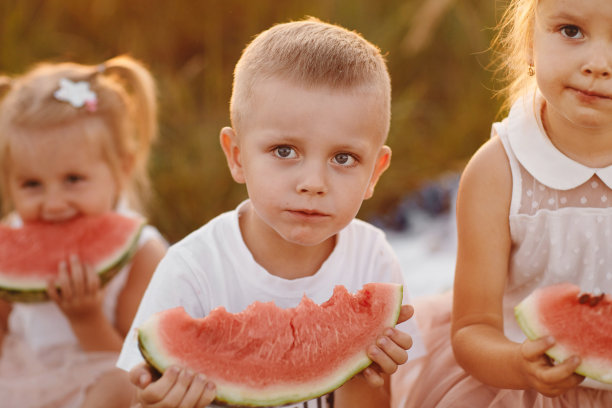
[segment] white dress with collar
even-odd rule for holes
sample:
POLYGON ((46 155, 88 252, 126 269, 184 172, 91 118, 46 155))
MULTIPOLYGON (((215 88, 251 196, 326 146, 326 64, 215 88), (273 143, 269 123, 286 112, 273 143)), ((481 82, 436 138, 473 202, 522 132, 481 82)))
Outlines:
MULTIPOLYGON (((509 215, 509 224, 512 243, 507 282, 503 302, 505 336, 514 341, 523 342, 526 338, 518 326, 513 311, 514 307, 536 288, 565 281, 577 284, 585 291, 610 292, 612 288, 612 245, 609 244, 612 232, 612 166, 600 169, 590 168, 568 158, 554 146, 543 130, 540 113, 544 102, 540 94, 531 94, 515 103, 506 119, 493 125, 492 135, 499 135, 506 152, 512 175, 512 192, 509 215)), ((430 407, 443 408, 565 408, 572 407, 589 408, 612 407, 612 394, 605 384, 588 379, 559 397, 548 398, 532 389, 504 389, 486 385, 469 374, 458 364, 454 356, 450 339, 452 300, 451 293, 415 299, 416 318, 427 348, 427 356, 404 363, 392 378, 392 408, 430 407)))
POLYGON ((537 94, 514 104, 507 119, 493 126, 493 132, 499 135, 505 147, 512 171, 513 185, 509 219, 512 242, 512 247, 507 288, 504 298, 504 313, 505 333, 512 340, 522 342, 525 337, 516 323, 513 313, 513 307, 536 288, 566 281, 577 284, 582 290, 597 293, 612 291, 612 247, 609 243, 612 235, 612 166, 601 168, 589 168, 567 157, 554 146, 543 130, 540 114, 543 102, 541 95, 537 94))

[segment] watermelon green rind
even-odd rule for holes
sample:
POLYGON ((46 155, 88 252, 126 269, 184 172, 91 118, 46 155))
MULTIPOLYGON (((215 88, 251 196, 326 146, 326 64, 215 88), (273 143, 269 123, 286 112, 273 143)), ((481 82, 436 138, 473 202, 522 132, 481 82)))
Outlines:
MULTIPOLYGON (((537 298, 537 291, 521 301, 514 309, 514 313, 519 326, 525 334, 531 341, 551 334, 540 321, 538 313, 537 298)), ((588 358, 583 358, 581 364, 576 368, 575 372, 586 377, 605 383, 612 384, 612 372, 610 372, 610 363, 606 361, 590 357, 588 358)), ((567 348, 557 344, 546 351, 546 354, 556 362, 562 362, 574 355, 567 348)))
MULTIPOLYGON (((348 359, 329 376, 316 379, 308 383, 293 384, 290 388, 286 383, 277 387, 269 386, 265 391, 258 387, 249 387, 242 384, 238 385, 221 381, 215 381, 216 391, 216 401, 235 406, 259 407, 281 405, 312 399, 329 393, 338 388, 354 376, 369 366, 373 362, 368 358, 365 349, 361 352, 348 359)), ((158 341, 152 333, 156 333, 157 319, 153 316, 138 328, 138 342, 141 353, 147 362, 161 374, 171 365, 186 366, 178 359, 174 359, 166 355, 158 341)), ((392 327, 396 324, 399 317, 402 301, 403 292, 402 285, 394 285, 393 299, 389 302, 396 306, 383 323, 385 327, 392 327)))
MULTIPOLYGON (((50 300, 46 291, 46 282, 41 280, 37 282, 30 279, 21 281, 13 279, 0 275, 0 298, 12 302, 32 303, 50 300)), ((146 221, 140 217, 138 228, 135 228, 130 238, 126 240, 123 246, 117 248, 114 255, 108 257, 106 262, 96 266, 97 270, 102 286, 107 283, 120 271, 122 267, 128 263, 138 248, 138 242, 146 221)))

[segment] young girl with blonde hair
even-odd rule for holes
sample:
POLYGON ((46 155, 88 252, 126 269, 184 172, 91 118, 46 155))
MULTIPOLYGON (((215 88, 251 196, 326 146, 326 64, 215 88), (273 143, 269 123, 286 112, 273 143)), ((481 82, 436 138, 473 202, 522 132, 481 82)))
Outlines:
POLYGON ((611 386, 584 378, 574 373, 581 360, 577 355, 554 365, 544 352, 556 342, 551 336, 528 341, 516 323, 512 309, 525 297, 537 288, 567 281, 580 286, 584 292, 612 292, 612 248, 609 244, 612 215, 612 3, 608 0, 512 0, 501 24, 501 31, 497 38, 502 71, 507 75, 509 114, 503 121, 493 125, 492 136, 471 159, 462 176, 457 203, 458 251, 451 313, 450 295, 415 303, 416 315, 429 347, 427 356, 415 365, 421 372, 406 372, 394 382, 395 405, 406 407, 612 407, 611 386))
MULTIPOLYGON (((154 81, 150 73, 141 63, 130 57, 120 55, 96 67, 74 63, 42 64, 15 78, 0 77, 0 185, 3 221, 16 227, 29 222, 62 222, 78 217, 113 211, 126 214, 144 211, 144 201, 148 195, 147 163, 151 145, 156 135, 156 99, 154 81)), ((114 365, 142 295, 157 264, 165 252, 166 242, 154 227, 146 226, 142 233, 137 251, 131 261, 102 289, 97 275, 74 254, 58 266, 59 276, 47 289, 51 301, 31 304, 1 304, 0 340, 2 344, 0 363, 0 400, 5 407, 108 407, 128 404, 131 390, 125 376, 114 365)))

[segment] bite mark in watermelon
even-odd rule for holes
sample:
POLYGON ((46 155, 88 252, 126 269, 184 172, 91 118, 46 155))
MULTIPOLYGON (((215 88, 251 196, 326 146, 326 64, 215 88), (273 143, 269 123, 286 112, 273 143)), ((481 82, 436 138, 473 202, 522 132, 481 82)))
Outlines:
POLYGON ((582 292, 578 286, 568 283, 554 285, 537 289, 515 307, 515 315, 519 325, 528 338, 533 340, 550 334, 556 341, 555 345, 545 353, 556 361, 561 362, 574 355, 581 357, 581 363, 576 370, 577 373, 601 382, 612 384, 612 297, 608 295, 592 295, 582 292))
POLYGON ((336 286, 330 299, 319 306, 306 296, 296 308, 281 309, 272 302, 255 302, 239 313, 231 314, 222 307, 216 308, 206 317, 193 319, 180 306, 153 315, 137 329, 140 351, 149 364, 162 374, 171 365, 186 367, 203 374, 216 385, 217 401, 239 406, 262 406, 279 405, 311 399, 331 392, 372 363, 366 354, 366 347, 374 342, 384 329, 395 325, 399 316, 402 299, 402 285, 389 283, 369 283, 353 296, 342 286, 336 286))
POLYGON ((49 300, 46 291, 46 281, 57 276, 59 263, 67 260, 71 254, 77 254, 83 263, 91 265, 99 275, 103 284, 109 281, 131 257, 136 249, 139 236, 144 225, 144 219, 137 217, 130 217, 114 213, 106 213, 101 215, 78 217, 65 222, 57 223, 33 222, 18 228, 13 228, 0 224, 0 298, 20 302, 33 302, 49 300))

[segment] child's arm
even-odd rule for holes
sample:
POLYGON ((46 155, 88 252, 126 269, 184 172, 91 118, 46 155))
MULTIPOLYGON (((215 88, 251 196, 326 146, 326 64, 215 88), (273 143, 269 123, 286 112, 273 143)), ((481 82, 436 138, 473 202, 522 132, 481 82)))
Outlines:
MULTIPOLYGON (((405 363, 408 359, 407 351, 412 345, 412 339, 410 335, 394 328, 387 328, 377 339, 375 344, 369 346, 367 352, 373 363, 370 367, 366 368, 361 375, 356 376, 341 387, 335 393, 335 406, 339 408, 377 408, 389 406, 390 402, 389 381, 389 376, 397 370, 398 366, 405 363)), ((404 305, 401 309, 398 324, 410 319, 414 312, 412 306, 404 305)))
POLYGON ((578 384, 583 378, 572 373, 579 363, 571 360, 553 367, 543 352, 553 344, 550 340, 527 341, 522 344, 511 342, 505 336, 503 330, 503 307, 502 303, 507 277, 511 243, 509 224, 509 207, 511 199, 512 177, 507 158, 500 140, 496 138, 488 142, 478 151, 465 169, 459 188, 457 206, 458 249, 454 291, 452 330, 453 351, 458 362, 465 370, 484 383, 501 388, 522 389, 532 388, 548 396, 559 395, 578 384))
POLYGON ((128 333, 141 300, 154 272, 166 251, 166 245, 157 239, 151 239, 139 249, 132 259, 130 272, 124 287, 117 300, 116 327, 120 334, 124 337, 128 333))

